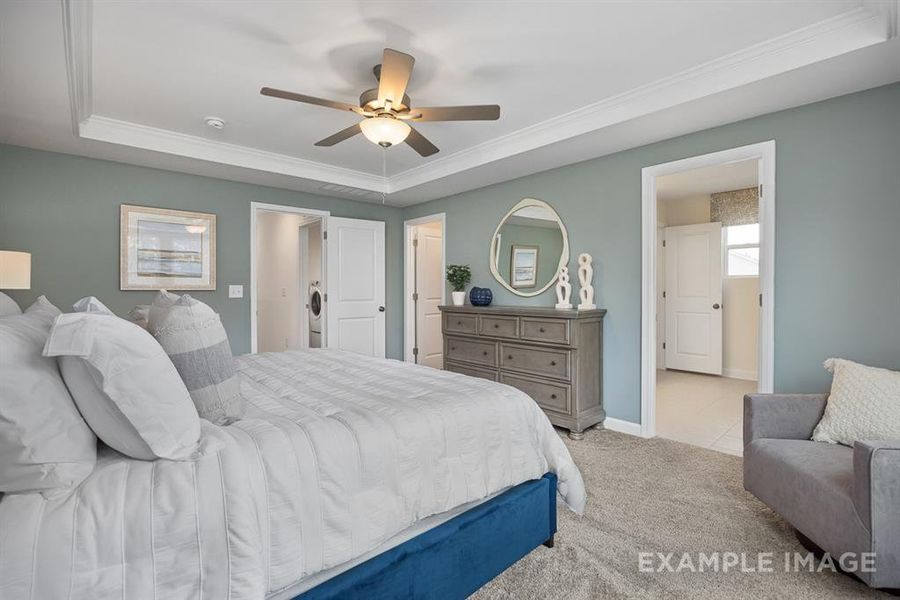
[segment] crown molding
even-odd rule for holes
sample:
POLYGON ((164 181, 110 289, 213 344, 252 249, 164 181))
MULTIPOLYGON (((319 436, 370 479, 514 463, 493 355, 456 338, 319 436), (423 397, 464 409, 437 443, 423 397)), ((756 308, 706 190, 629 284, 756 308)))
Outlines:
POLYGON ((398 192, 495 161, 640 117, 667 108, 763 79, 887 40, 884 28, 884 14, 859 6, 834 17, 788 33, 617 95, 394 175, 388 181, 388 193, 398 192))
POLYGON ((92 0, 61 0, 65 54, 70 108, 73 130, 76 136, 79 135, 79 125, 92 114, 92 37, 93 5, 92 0))
POLYGON ((381 176, 262 150, 213 140, 100 116, 92 115, 80 124, 79 131, 82 138, 123 145, 240 167, 351 187, 372 192, 382 193, 385 179, 381 176))
POLYGON ((386 179, 382 176, 248 147, 216 141, 93 114, 91 64, 93 0, 61 0, 62 8, 70 105, 74 132, 78 137, 266 172, 354 188, 356 199, 371 195, 364 192, 395 193, 565 140, 600 130, 663 110, 895 38, 900 30, 900 0, 860 0, 859 6, 836 16, 583 107, 398 173, 386 179))

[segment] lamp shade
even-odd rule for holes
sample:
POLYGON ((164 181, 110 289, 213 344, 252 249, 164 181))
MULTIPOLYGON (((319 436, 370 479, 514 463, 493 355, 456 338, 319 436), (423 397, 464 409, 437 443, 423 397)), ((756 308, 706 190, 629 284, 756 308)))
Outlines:
POLYGON ((4 251, 0 250, 0 289, 30 289, 31 283, 31 253, 15 251, 4 251))
POLYGON ((361 121, 360 127, 365 137, 374 143, 384 146, 390 146, 403 142, 409 134, 411 129, 409 125, 402 121, 391 117, 374 117, 361 121))

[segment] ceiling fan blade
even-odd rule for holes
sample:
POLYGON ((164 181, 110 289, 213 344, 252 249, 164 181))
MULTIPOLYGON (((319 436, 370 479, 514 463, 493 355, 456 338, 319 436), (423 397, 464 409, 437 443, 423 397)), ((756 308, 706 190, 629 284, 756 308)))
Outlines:
POLYGON ((358 112, 362 109, 358 107, 350 104, 305 95, 277 89, 267 87, 263 87, 260 91, 262 95, 289 100, 331 108, 339 110, 344 110, 358 112))
POLYGON ((411 115, 422 115, 417 117, 413 116, 412 119, 416 121, 471 121, 494 120, 499 119, 500 113, 500 107, 497 105, 474 105, 470 106, 438 107, 415 108, 410 111, 411 115))
POLYGON ((410 127, 410 132, 405 141, 409 145, 419 154, 424 157, 430 156, 440 151, 437 147, 414 128, 410 127))
POLYGON ((357 134, 361 133, 359 122, 328 137, 317 142, 313 145, 318 146, 329 147, 352 137, 357 134))
POLYGON ((411 74, 415 59, 410 55, 385 47, 381 65, 378 92, 378 106, 383 108, 388 100, 395 106, 402 105, 404 96, 411 74))

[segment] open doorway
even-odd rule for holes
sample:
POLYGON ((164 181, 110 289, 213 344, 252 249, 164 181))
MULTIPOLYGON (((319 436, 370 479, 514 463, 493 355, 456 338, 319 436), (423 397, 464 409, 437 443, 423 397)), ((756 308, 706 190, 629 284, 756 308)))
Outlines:
POLYGON ((644 169, 644 329, 642 355, 642 435, 656 435, 733 454, 742 454, 742 400, 745 393, 772 390, 772 299, 774 243, 774 143, 770 142, 644 169))
POLYGON ((251 330, 252 352, 265 352, 324 347, 325 323, 325 262, 324 241, 325 223, 328 213, 285 206, 254 204, 252 209, 251 330))
POLYGON ((438 307, 444 303, 445 289, 444 279, 445 263, 445 215, 441 213, 411 220, 405 222, 405 360, 439 369, 443 367, 443 345, 441 329, 441 314, 438 307))

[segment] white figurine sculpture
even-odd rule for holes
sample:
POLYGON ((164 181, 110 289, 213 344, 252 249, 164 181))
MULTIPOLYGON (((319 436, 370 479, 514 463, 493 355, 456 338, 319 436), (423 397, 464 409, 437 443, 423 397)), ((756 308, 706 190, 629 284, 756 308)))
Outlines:
POLYGON ((556 288, 557 302, 554 308, 561 309, 569 309, 573 307, 570 302, 571 288, 567 265, 560 268, 556 288))
POLYGON ((579 295, 580 301, 577 309, 584 310, 596 309, 596 304, 594 304, 594 289, 592 283, 593 274, 592 259, 591 255, 587 253, 581 253, 578 258, 579 269, 578 273, 580 285, 579 295))

